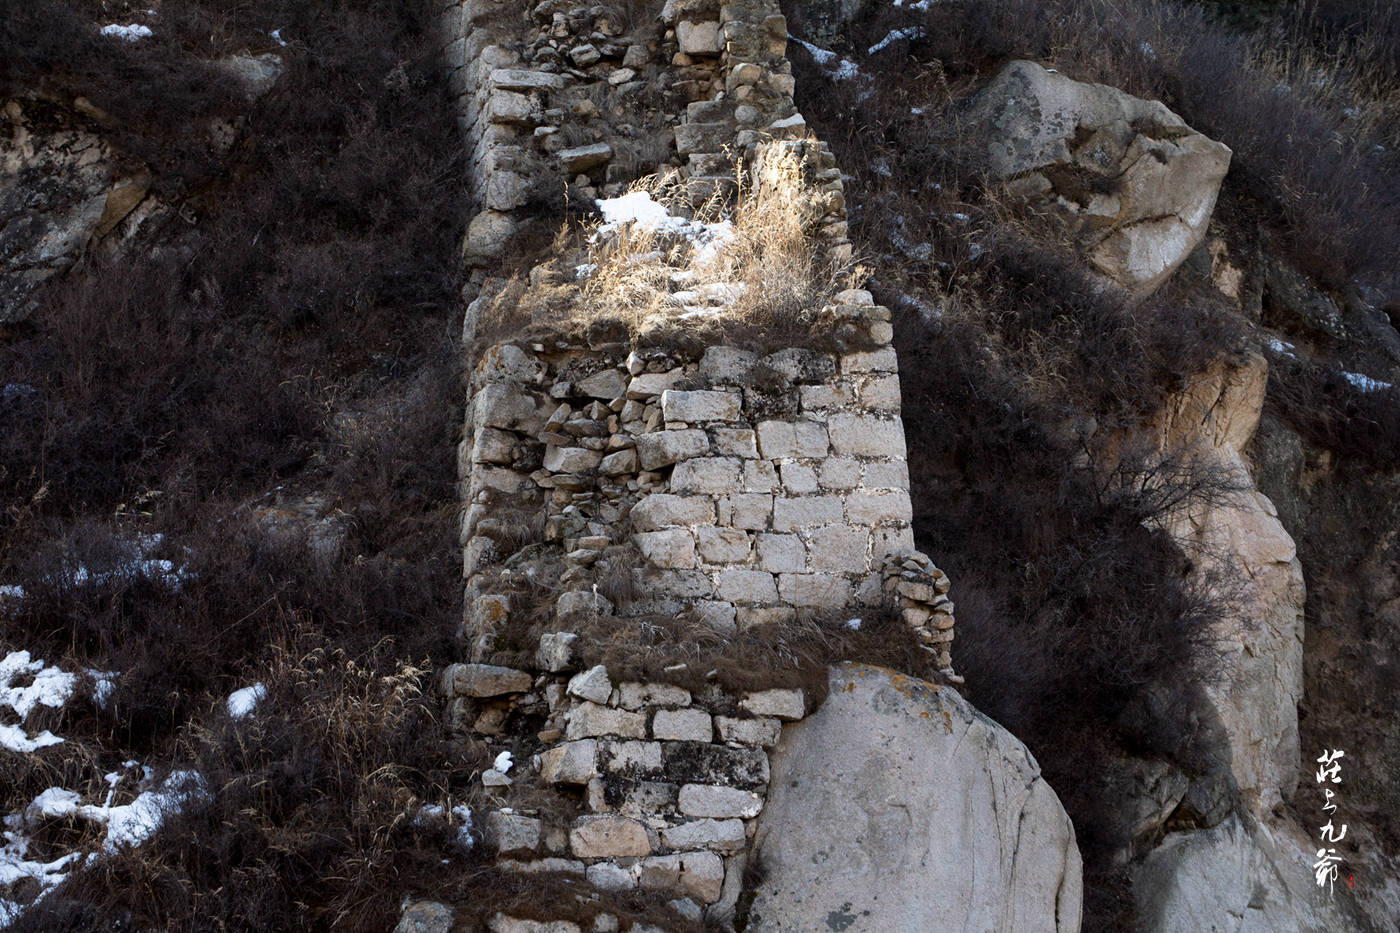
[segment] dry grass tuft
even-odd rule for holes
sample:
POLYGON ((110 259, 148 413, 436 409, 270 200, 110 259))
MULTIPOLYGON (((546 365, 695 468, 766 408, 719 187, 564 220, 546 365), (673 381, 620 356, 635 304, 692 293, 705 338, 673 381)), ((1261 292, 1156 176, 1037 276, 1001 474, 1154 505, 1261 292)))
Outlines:
POLYGON ((855 285, 848 265, 829 253, 813 232, 814 221, 821 215, 821 197, 808 171, 793 152, 776 146, 767 153, 755 178, 736 168, 739 183, 732 195, 719 190, 705 194, 675 175, 649 176, 634 183, 624 198, 630 202, 649 202, 647 210, 667 215, 658 222, 624 220, 610 224, 604 216, 561 228, 550 251, 553 258, 531 271, 528 283, 515 278, 484 312, 478 331, 484 343, 519 332, 522 321, 541 329, 578 335, 619 328, 639 344, 738 331, 762 333, 777 346, 806 341, 819 311, 838 291, 855 285))

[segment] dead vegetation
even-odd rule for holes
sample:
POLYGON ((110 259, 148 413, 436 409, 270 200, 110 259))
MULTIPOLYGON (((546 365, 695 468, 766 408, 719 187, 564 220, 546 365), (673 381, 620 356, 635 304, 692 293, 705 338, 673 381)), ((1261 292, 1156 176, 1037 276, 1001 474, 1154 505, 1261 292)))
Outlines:
POLYGON ((810 344, 817 314, 840 290, 855 286, 859 278, 812 235, 812 224, 820 216, 813 182, 798 158, 787 150, 777 150, 768 159, 761 184, 736 167, 740 182, 735 191, 717 191, 701 197, 679 176, 650 176, 634 184, 627 194, 605 206, 604 216, 564 224, 547 253, 549 258, 525 277, 517 276, 489 303, 477 328, 478 341, 483 347, 507 336, 518 337, 525 321, 528 333, 579 335, 615 332, 642 346, 689 344, 755 339, 772 348, 810 344))

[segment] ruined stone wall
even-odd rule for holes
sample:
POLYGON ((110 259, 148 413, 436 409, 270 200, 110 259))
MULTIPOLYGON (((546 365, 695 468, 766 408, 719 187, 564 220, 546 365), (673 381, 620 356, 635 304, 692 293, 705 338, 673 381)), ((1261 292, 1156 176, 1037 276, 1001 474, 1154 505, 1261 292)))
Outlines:
POLYGON ((735 165, 752 162, 760 144, 776 141, 792 143, 815 173, 824 197, 818 229, 838 247, 845 242, 846 226, 840 174, 826 144, 810 138, 792 97, 794 83, 786 57, 786 23, 774 0, 668 0, 649 14, 624 11, 643 7, 545 0, 532 8, 494 0, 463 0, 446 5, 442 20, 445 56, 469 158, 469 181, 480 206, 463 242, 463 258, 480 284, 521 225, 525 207, 567 192, 573 203, 587 206, 596 195, 615 196, 630 182, 651 173, 677 173, 687 179, 696 202, 736 184, 735 165))
MULTIPOLYGON (((519 522, 540 519, 544 541, 561 552, 557 613, 564 618, 577 611, 693 617, 720 633, 792 617, 797 610, 859 611, 894 603, 943 669, 951 671, 952 608, 946 578, 914 550, 896 359, 892 347, 841 354, 791 348, 762 356, 736 347, 710 347, 697 361, 678 352, 535 345, 494 347, 476 368, 470 418, 458 453, 464 501, 462 535, 468 598, 464 632, 476 661, 497 650, 495 634, 509 612, 508 600, 490 591, 510 583, 491 570, 519 536, 519 522), (595 591, 597 562, 616 545, 634 545, 643 560, 633 572, 638 596, 617 607, 595 591), (508 502, 511 522, 492 517, 508 502)), ((851 303, 824 308, 822 317, 859 321, 866 330, 887 337, 889 313, 859 290, 840 296, 851 303)))
MULTIPOLYGON (((626 637, 661 619, 691 626, 722 639, 812 613, 853 619, 871 611, 898 611, 927 653, 927 667, 955 680, 950 655, 954 621, 949 579, 914 548, 898 376, 889 311, 855 288, 808 315, 830 349, 791 348, 763 354, 737 346, 649 347, 558 336, 499 343, 475 361, 458 461, 464 584, 463 659, 442 674, 447 728, 522 754, 511 774, 485 771, 484 837, 504 868, 578 876, 598 892, 658 889, 680 917, 725 923, 739 899, 747 849, 769 788, 768 748, 809 710, 800 689, 735 692, 712 682, 702 690, 631 680, 601 664, 583 669, 580 650, 600 627, 626 637), (522 785, 557 794, 558 805, 509 806, 522 785)), ((810 184, 806 230, 838 258, 849 256, 841 175, 826 145, 810 137, 794 103, 784 21, 774 3, 671 0, 644 22, 623 22, 616 8, 547 0, 531 9, 473 0, 446 9, 447 52, 481 209, 464 240, 463 255, 485 295, 513 234, 539 206, 542 190, 566 191, 573 204, 619 195, 640 175, 659 172, 682 178, 694 203, 744 184, 764 185, 772 152, 796 154, 810 184)), ((503 914, 488 924, 493 931, 537 929, 503 914)), ((549 929, 583 929, 564 919, 549 929)))

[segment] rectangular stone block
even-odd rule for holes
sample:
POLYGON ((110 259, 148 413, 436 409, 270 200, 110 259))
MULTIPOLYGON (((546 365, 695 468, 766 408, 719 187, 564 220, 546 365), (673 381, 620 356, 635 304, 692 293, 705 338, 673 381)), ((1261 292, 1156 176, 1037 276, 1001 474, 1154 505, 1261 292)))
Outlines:
POLYGON ((910 487, 907 461, 902 460, 869 462, 865 467, 863 485, 869 489, 888 488, 907 491, 910 487))
POLYGON ((778 485, 778 474, 773 464, 766 460, 744 460, 740 491, 748 493, 765 493, 775 491, 778 485))
POLYGON ((593 740, 565 742, 541 753, 541 779, 548 783, 583 785, 598 775, 596 759, 598 743, 593 740))
POLYGON ((816 471, 812 467, 801 463, 785 462, 780 465, 781 480, 785 491, 791 495, 797 495, 818 492, 818 484, 816 471))
POLYGON ((476 430, 471 448, 471 462, 478 463, 509 464, 515 459, 514 452, 517 437, 514 433, 486 427, 476 430))
POLYGON ((682 784, 722 784, 733 787, 753 788, 766 785, 770 777, 768 757, 762 750, 692 742, 668 742, 663 744, 663 765, 667 780, 682 784))
POLYGON ((815 571, 862 572, 868 569, 867 547, 869 542, 869 531, 865 528, 854 528, 844 525, 834 525, 814 530, 809 537, 810 568, 815 571))
POLYGON ((761 571, 739 570, 728 570, 718 574, 716 581, 717 595, 722 599, 740 605, 775 605, 778 601, 778 594, 773 574, 761 571))
POLYGON ((730 513, 729 524, 736 528, 748 530, 761 530, 767 528, 772 517, 774 496, 766 494, 744 494, 729 496, 730 513))
POLYGON ((819 474, 819 482, 822 489, 841 490, 850 489, 861 485, 862 465, 860 461, 838 457, 831 457, 822 462, 819 474))
POLYGON ((678 494, 727 494, 739 488, 741 461, 733 458, 697 458, 683 461, 677 464, 671 478, 671 490, 678 494))
POLYGON ((901 397, 899 377, 891 374, 872 378, 860 388, 860 397, 863 405, 872 409, 888 411, 899 411, 901 406, 901 397))
POLYGON ((630 399, 645 400, 658 396, 666 390, 671 388, 684 378, 684 372, 678 368, 664 373, 644 373, 634 376, 629 383, 626 392, 626 397, 630 399))
POLYGON ((459 664, 451 664, 444 672, 442 680, 446 692, 454 696, 485 698, 525 692, 531 688, 533 680, 527 672, 489 664, 459 664))
POLYGON ((846 385, 825 383, 816 385, 804 386, 800 387, 800 399, 803 410, 823 410, 845 406, 854 402, 854 395, 850 387, 846 385))
POLYGON ((654 738, 663 740, 709 742, 713 740, 713 728, 711 715, 704 710, 692 708, 671 710, 659 710, 655 713, 652 724, 652 733, 654 738))
POLYGON ((611 708, 588 702, 583 702, 566 714, 566 736, 570 741, 594 737, 611 736, 642 739, 646 737, 646 717, 640 713, 611 708))
POLYGON ((661 833, 663 844, 672 849, 707 849, 727 853, 738 852, 746 847, 745 825, 741 819, 723 819, 701 818, 663 829, 661 833))
POLYGON ((871 525, 890 522, 908 523, 912 521, 912 505, 908 493, 903 491, 862 491, 851 492, 846 499, 846 511, 848 520, 854 524, 871 525))
POLYGON ((747 561, 750 551, 751 541, 749 533, 741 529, 708 527, 697 530, 698 548, 700 558, 709 563, 735 563, 747 561))
POLYGON ((897 357, 893 348, 887 347, 876 351, 858 352, 845 355, 841 358, 841 369, 843 373, 884 372, 893 373, 898 371, 897 357))
POLYGON ((774 501, 773 526, 776 531, 789 531, 819 525, 834 523, 844 521, 841 499, 830 496, 808 496, 795 498, 779 497, 774 501))
POLYGON ((713 722, 722 741, 744 745, 770 747, 778 743, 781 732, 780 721, 774 718, 741 718, 722 716, 716 716, 713 722))
POLYGON ((794 534, 758 534, 756 540, 757 555, 760 569, 771 573, 802 572, 807 570, 807 549, 800 537, 794 534))
POLYGON ((602 769, 612 774, 622 774, 635 778, 653 775, 662 769, 662 757, 660 742, 628 741, 626 742, 608 742, 600 743, 599 760, 602 769))
POLYGON ((596 778, 589 782, 587 790, 587 803, 590 809, 597 812, 615 811, 639 819, 653 819, 657 813, 674 808, 678 794, 678 784, 658 781, 635 780, 624 777, 611 776, 607 779, 596 778))
POLYGON ((746 428, 714 427, 710 429, 713 449, 717 454, 755 460, 758 456, 756 434, 752 429, 746 428))
POLYGON ((901 422, 892 418, 882 418, 874 415, 842 412, 832 415, 828 423, 832 447, 838 455, 896 458, 903 459, 906 455, 905 439, 901 422))
POLYGON ((825 426, 816 422, 803 420, 794 422, 784 421, 770 421, 760 422, 757 427, 759 449, 762 456, 767 459, 825 457, 829 451, 828 434, 825 426))
POLYGON ((809 574, 780 574, 779 579, 779 590, 785 603, 800 608, 823 608, 840 609, 846 607, 851 601, 854 587, 849 579, 830 573, 813 573, 809 574))
POLYGON ((710 449, 709 439, 704 431, 697 429, 661 431, 639 435, 636 439, 636 445, 642 470, 655 470, 670 464, 707 454, 710 449))
POLYGON ((757 716, 770 716, 789 721, 801 720, 805 715, 805 699, 802 689, 772 689, 744 694, 739 705, 741 710, 757 716))
POLYGON ((640 532, 633 535, 633 540, 649 563, 656 567, 687 569, 697 567, 695 540, 691 532, 684 527, 650 532, 640 532))
POLYGON ((641 822, 624 816, 607 814, 595 814, 578 817, 570 833, 570 848, 575 856, 581 858, 613 858, 646 856, 652 852, 646 828, 641 822))
POLYGON ((667 569, 661 570, 637 571, 637 579, 643 593, 662 597, 676 597, 684 599, 706 598, 713 595, 714 588, 709 575, 705 571, 693 570, 667 569))
POLYGON ((619 705, 626 709, 639 710, 645 707, 662 707, 671 708, 688 706, 691 702, 691 693, 683 688, 669 684, 655 683, 623 682, 619 687, 619 705))
POLYGON ((679 880, 681 888, 693 897, 705 904, 713 903, 721 898, 725 873, 723 859, 712 851, 685 852, 681 856, 682 867, 679 880))
POLYGON ((532 853, 538 849, 541 835, 542 826, 541 821, 519 814, 500 811, 491 811, 486 814, 484 822, 484 833, 486 844, 499 855, 516 855, 532 853))
POLYGON ((894 555, 907 553, 914 550, 914 541, 913 530, 911 526, 893 527, 886 526, 875 529, 872 535, 872 560, 878 562, 894 555))
POLYGON ((633 507, 630 513, 632 527, 640 531, 656 530, 676 526, 714 525, 716 518, 716 509, 714 500, 708 497, 693 496, 689 497, 660 493, 654 493, 646 496, 633 507))
POLYGON ((662 392, 661 401, 664 420, 697 423, 720 421, 735 421, 739 418, 741 396, 736 392, 706 390, 686 391, 670 389, 662 392))
POLYGON ((758 815, 762 808, 763 800, 757 793, 726 786, 687 784, 680 788, 678 808, 684 815, 722 819, 729 818, 750 818, 758 815))

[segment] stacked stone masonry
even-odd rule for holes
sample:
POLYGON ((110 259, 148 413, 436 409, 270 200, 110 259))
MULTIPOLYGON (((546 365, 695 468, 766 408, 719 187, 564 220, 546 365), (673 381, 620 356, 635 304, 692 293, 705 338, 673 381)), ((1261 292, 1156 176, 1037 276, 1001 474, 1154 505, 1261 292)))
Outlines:
POLYGON ((529 774, 551 787, 576 789, 585 801, 583 813, 565 821, 548 812, 523 813, 505 807, 486 812, 482 834, 503 867, 520 872, 560 872, 585 878, 595 889, 612 892, 654 888, 675 895, 668 903, 683 917, 730 917, 742 887, 746 851, 767 794, 769 775, 768 748, 777 743, 782 723, 799 720, 807 714, 801 689, 775 689, 732 696, 713 688, 701 697, 672 684, 614 683, 602 665, 573 674, 569 642, 547 634, 541 644, 536 666, 550 672, 535 678, 524 672, 481 664, 454 664, 443 673, 442 685, 455 721, 469 720, 481 709, 502 704, 545 705, 549 716, 538 736, 546 746, 527 766, 529 774))
MULTIPOLYGON (((503 506, 541 516, 544 541, 563 551, 556 612, 564 621, 576 613, 691 616, 723 634, 811 611, 851 612, 891 605, 900 610, 940 669, 950 674, 953 610, 947 577, 915 550, 895 352, 890 347, 840 354, 790 348, 761 357, 738 347, 709 347, 697 361, 673 352, 582 347, 562 343, 496 346, 486 353, 476 371, 469 420, 459 449, 467 603, 464 631, 475 661, 486 659, 511 611, 496 569, 518 529, 494 516, 503 506), (616 608, 596 593, 594 566, 605 550, 620 545, 635 546, 643 561, 633 572, 642 597, 616 608)), ((885 334, 889 315, 860 290, 840 295, 847 304, 824 309, 823 316, 862 321, 872 333, 885 334)))
MULTIPOLYGON (((763 355, 727 345, 694 352, 555 339, 499 344, 476 361, 458 461, 464 584, 463 661, 442 672, 448 729, 519 749, 509 724, 544 723, 523 746, 536 751, 507 774, 491 768, 481 778, 495 806, 477 814, 484 841, 511 870, 574 874, 598 891, 660 890, 680 916, 725 925, 739 900, 748 846, 769 786, 768 750, 807 711, 801 691, 773 690, 731 696, 715 686, 697 694, 668 684, 618 683, 603 666, 579 671, 574 654, 581 627, 607 620, 624 630, 660 616, 707 626, 721 636, 813 612, 847 618, 893 608, 915 632, 933 668, 952 678, 953 607, 947 577, 915 548, 891 315, 862 290, 850 290, 812 316, 845 352, 789 349, 763 355), (540 784, 578 800, 580 814, 505 807, 513 781, 540 784), (522 595, 550 600, 532 666, 519 662, 520 614, 541 615, 522 595), (599 583, 620 569, 631 576, 630 594, 614 606, 599 583), (513 667, 494 664, 514 651, 513 667)), ((811 137, 795 104, 785 22, 773 0, 669 0, 632 22, 603 6, 563 0, 520 6, 501 0, 462 0, 443 9, 444 48, 479 209, 463 241, 463 257, 484 300, 501 284, 489 275, 528 216, 556 196, 578 205, 617 196, 643 174, 682 178, 693 203, 770 181, 778 155, 795 154, 812 190, 802 210, 808 231, 838 258, 849 257, 842 176, 827 145, 811 137)), ((590 930, 565 919, 545 923, 497 915, 487 926, 497 932, 590 930)), ((617 919, 600 915, 590 929, 617 930, 617 919)))
POLYGON ((619 195, 629 183, 646 174, 682 176, 695 203, 736 186, 735 166, 741 163, 755 172, 755 183, 762 184, 763 152, 774 144, 794 151, 819 187, 812 226, 835 248, 849 253, 841 175, 827 146, 811 136, 792 99, 794 83, 786 57, 787 25, 774 0, 667 0, 654 19, 633 23, 602 5, 555 0, 524 7, 501 0, 462 0, 445 5, 441 32, 461 129, 470 154, 469 182, 480 207, 463 241, 463 258, 480 283, 519 227, 524 206, 567 190, 576 204, 619 195))

